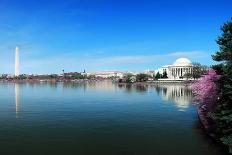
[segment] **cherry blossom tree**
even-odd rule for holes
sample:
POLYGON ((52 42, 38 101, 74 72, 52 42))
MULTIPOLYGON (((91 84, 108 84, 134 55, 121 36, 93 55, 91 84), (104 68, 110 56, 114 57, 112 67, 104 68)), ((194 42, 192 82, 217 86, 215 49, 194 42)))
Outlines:
POLYGON ((220 77, 213 69, 209 69, 207 74, 202 77, 197 81, 192 84, 193 93, 195 97, 194 98, 195 101, 202 105, 203 105, 207 106, 208 110, 212 110, 215 106, 217 103, 219 96, 218 92, 217 81, 218 81, 220 77))

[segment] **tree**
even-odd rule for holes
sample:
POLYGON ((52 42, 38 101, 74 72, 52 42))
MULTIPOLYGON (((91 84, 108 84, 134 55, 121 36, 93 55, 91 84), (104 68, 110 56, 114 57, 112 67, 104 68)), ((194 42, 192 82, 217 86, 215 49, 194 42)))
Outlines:
POLYGON ((141 74, 137 74, 136 77, 136 81, 139 82, 143 82, 148 80, 148 75, 147 74, 139 73, 141 74))
POLYGON ((124 80, 122 81, 125 81, 127 83, 133 83, 134 82, 132 76, 133 78, 133 75, 129 73, 127 74, 125 74, 123 78, 124 80))
POLYGON ((187 78, 187 80, 193 77, 193 74, 189 73, 185 73, 183 77, 186 78, 187 78))
POLYGON ((56 74, 52 74, 51 73, 50 78, 57 78, 59 76, 56 74))
POLYGON ((222 64, 217 64, 212 66, 212 68, 218 73, 216 74, 223 75, 223 68, 224 64, 220 63, 222 64))
POLYGON ((222 63, 217 66, 218 67, 218 71, 222 70, 223 75, 222 76, 221 84, 222 102, 227 104, 225 105, 232 106, 231 102, 232 98, 232 18, 230 22, 225 23, 221 29, 223 33, 218 39, 217 42, 219 46, 219 51, 215 52, 217 53, 213 55, 212 56, 215 61, 221 62, 222 63))
POLYGON ((88 75, 87 78, 90 79, 95 79, 96 78, 95 75, 88 75))
POLYGON ((232 121, 232 69, 232 17, 231 20, 230 20, 223 25, 221 29, 222 33, 220 37, 217 39, 217 43, 219 46, 219 51, 218 51, 213 55, 212 56, 213 60, 220 62, 221 63, 216 66, 213 67, 217 69, 217 73, 218 72, 222 74, 222 76, 220 80, 220 103, 218 112, 214 115, 216 117, 213 117, 217 123, 219 134, 223 143, 229 146, 230 148, 231 154, 232 152, 232 121))
POLYGON ((162 77, 163 78, 168 78, 167 73, 168 72, 164 71, 162 77))
POLYGON ((162 77, 160 73, 158 71, 156 75, 155 74, 155 79, 160 79, 162 77))
POLYGON ((77 79, 83 79, 87 78, 86 75, 83 75, 79 73, 75 74, 72 78, 77 79))
POLYGON ((193 63, 193 67, 192 76, 193 79, 198 79, 203 75, 207 73, 208 67, 204 65, 202 65, 199 63, 193 63))
POLYGON ((206 105, 209 108, 208 111, 212 111, 216 106, 217 104, 217 100, 219 96, 218 91, 217 81, 219 80, 220 76, 212 69, 210 69, 207 74, 203 76, 200 80, 194 82, 192 85, 193 92, 195 97, 194 97, 195 99, 198 103, 206 105))
POLYGON ((2 74, 0 78, 3 79, 7 79, 7 74, 2 74))
POLYGON ((17 77, 17 78, 21 80, 23 80, 27 78, 28 77, 24 74, 22 74, 17 77))

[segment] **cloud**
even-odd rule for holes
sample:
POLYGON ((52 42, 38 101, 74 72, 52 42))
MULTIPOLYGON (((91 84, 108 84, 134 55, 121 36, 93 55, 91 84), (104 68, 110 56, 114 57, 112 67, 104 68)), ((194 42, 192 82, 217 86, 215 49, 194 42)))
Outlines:
POLYGON ((180 57, 200 57, 208 55, 207 54, 206 52, 202 51, 193 51, 185 52, 187 51, 183 52, 185 51, 180 51, 178 52, 173 52, 168 54, 169 56, 180 57))
POLYGON ((93 71, 97 70, 110 69, 124 68, 126 71, 128 66, 132 66, 135 70, 142 66, 146 69, 146 66, 153 66, 154 69, 163 65, 172 63, 176 58, 183 57, 192 58, 196 58, 203 57, 207 56, 206 52, 202 51, 186 51, 181 52, 171 52, 166 54, 152 55, 132 55, 110 56, 82 56, 73 54, 61 55, 54 57, 43 58, 31 60, 27 60, 22 63, 22 69, 28 73, 52 73, 50 72, 59 73, 63 68, 67 71, 81 71, 85 69, 93 71))
POLYGON ((107 57, 100 60, 106 63, 145 63, 147 62, 161 60, 169 58, 173 58, 186 57, 190 58, 195 57, 193 58, 200 57, 204 57, 208 55, 206 52, 202 51, 184 51, 180 52, 172 52, 167 54, 149 55, 135 55, 117 56, 107 57))

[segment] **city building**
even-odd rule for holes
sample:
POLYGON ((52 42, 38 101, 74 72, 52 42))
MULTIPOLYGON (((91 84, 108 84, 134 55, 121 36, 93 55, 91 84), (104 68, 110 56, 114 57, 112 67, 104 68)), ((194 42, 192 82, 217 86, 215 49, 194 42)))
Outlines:
POLYGON ((100 72, 96 72, 90 73, 90 75, 94 75, 95 77, 106 78, 115 77, 122 78, 124 74, 124 72, 116 71, 98 71, 100 72))
POLYGON ((193 72, 193 65, 191 61, 189 59, 185 58, 181 58, 177 59, 172 65, 167 65, 163 66, 155 72, 157 73, 158 71, 161 75, 162 74, 165 72, 167 73, 168 79, 175 80, 179 80, 184 79, 182 80, 186 79, 186 75, 188 74, 192 74, 193 72))

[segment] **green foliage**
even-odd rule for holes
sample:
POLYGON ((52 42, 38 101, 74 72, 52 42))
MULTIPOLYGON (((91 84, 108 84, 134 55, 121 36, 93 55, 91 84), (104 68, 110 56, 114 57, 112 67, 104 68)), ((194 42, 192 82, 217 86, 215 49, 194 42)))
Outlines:
POLYGON ((50 78, 57 78, 59 76, 56 74, 52 74, 51 73, 50 78))
POLYGON ((192 70, 193 69, 192 73, 187 73, 183 75, 183 77, 189 79, 189 78, 198 79, 204 75, 208 73, 207 72, 209 69, 209 67, 205 65, 203 65, 199 63, 195 62, 194 64, 193 62, 193 66, 192 70))
POLYGON ((228 136, 225 136, 220 139, 223 143, 224 144, 229 146, 229 152, 232 153, 232 134, 228 136))
POLYGON ((193 63, 193 69, 192 78, 197 79, 201 77, 203 75, 207 73, 208 67, 199 63, 195 63, 197 62, 193 63))
POLYGON ((155 74, 155 79, 160 79, 162 76, 158 71, 156 75, 155 74))
POLYGON ((85 74, 82 75, 81 73, 65 73, 64 75, 65 79, 77 79, 75 80, 82 79, 86 79, 87 77, 87 75, 85 74))
POLYGON ((96 78, 95 75, 91 75, 87 76, 88 79, 92 79, 96 78))
POLYGON ((219 46, 219 51, 217 51, 215 55, 212 56, 215 61, 231 61, 232 57, 232 41, 231 43, 232 37, 232 18, 231 20, 225 23, 221 29, 223 33, 222 34, 219 38, 218 37, 217 43, 219 46))
POLYGON ((7 78, 7 74, 2 74, 0 78, 1 79, 6 79, 7 78))
POLYGON ((164 71, 162 77, 163 78, 168 78, 167 73, 168 72, 164 71))
POLYGON ((137 74, 136 77, 136 81, 139 82, 144 82, 148 80, 148 75, 147 74, 139 73, 141 74, 137 74))
POLYGON ((219 46, 219 51, 218 51, 212 56, 215 61, 218 61, 222 63, 215 68, 219 69, 217 71, 222 73, 222 79, 220 84, 221 88, 221 95, 222 93, 221 101, 231 107, 232 91, 232 22, 231 20, 227 22, 226 22, 221 29, 223 33, 222 34, 218 39, 217 42, 219 46))
POLYGON ((216 71, 218 75, 223 75, 223 69, 224 65, 221 63, 222 64, 217 64, 212 66, 212 68, 216 71))
POLYGON ((186 75, 185 73, 183 77, 189 79, 190 77, 191 79, 193 75, 190 73, 186 73, 186 75))
POLYGON ((219 85, 220 87, 220 105, 218 106, 218 110, 215 114, 210 117, 215 120, 217 127, 218 134, 221 138, 221 141, 226 145, 230 146, 230 151, 232 154, 232 103, 232 18, 231 20, 227 22, 222 26, 221 31, 222 29, 222 34, 217 40, 217 42, 219 46, 219 51, 216 52, 212 57, 215 61, 222 62, 219 64, 212 67, 217 70, 218 73, 222 75, 219 85))
POLYGON ((17 79, 23 80, 27 78, 25 74, 22 74, 18 76, 17 79))
POLYGON ((76 74, 74 77, 74 79, 84 79, 88 77, 86 75, 76 74))
POLYGON ((125 75, 124 76, 123 78, 126 83, 132 83, 136 81, 133 79, 133 75, 129 73, 125 75))

